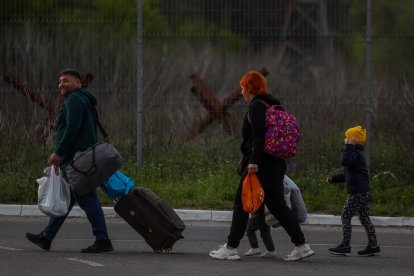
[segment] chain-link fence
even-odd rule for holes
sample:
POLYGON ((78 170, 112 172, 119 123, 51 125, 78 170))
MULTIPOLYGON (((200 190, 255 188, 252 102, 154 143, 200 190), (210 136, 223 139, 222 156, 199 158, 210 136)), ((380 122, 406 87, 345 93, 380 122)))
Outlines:
POLYGON ((249 70, 262 70, 267 76, 270 92, 282 102, 285 107, 296 115, 301 124, 302 138, 297 163, 300 168, 311 166, 325 169, 336 164, 344 130, 358 124, 364 124, 367 108, 364 95, 371 84, 373 149, 389 143, 403 146, 403 151, 397 160, 403 160, 413 152, 412 138, 414 133, 413 51, 412 17, 414 5, 408 2, 372 1, 372 82, 367 82, 366 35, 367 1, 329 0, 169 0, 118 1, 78 0, 47 1, 33 0, 0 0, 0 69, 3 79, 0 83, 0 147, 25 144, 42 144, 50 138, 49 131, 60 103, 57 85, 57 73, 63 68, 76 68, 84 73, 83 83, 97 96, 99 113, 112 138, 126 157, 133 159, 136 153, 137 69, 137 3, 142 3, 143 27, 143 70, 142 133, 143 163, 152 151, 160 148, 167 152, 169 148, 190 143, 202 147, 216 143, 229 143, 234 156, 238 156, 241 123, 248 106, 240 98, 239 81, 241 76, 249 70))

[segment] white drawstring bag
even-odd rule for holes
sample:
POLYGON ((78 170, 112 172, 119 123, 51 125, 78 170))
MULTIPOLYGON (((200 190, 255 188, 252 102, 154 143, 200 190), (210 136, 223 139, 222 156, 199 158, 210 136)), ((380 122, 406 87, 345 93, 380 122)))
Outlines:
MULTIPOLYGON (((284 185, 284 197, 287 205, 289 209, 291 209, 294 215, 297 219, 299 223, 304 224, 308 224, 308 215, 306 207, 299 188, 289 177, 285 175, 283 183, 284 185)), ((280 226, 279 222, 269 211, 265 205, 265 218, 266 224, 275 228, 280 226)))
POLYGON ((294 213, 297 218, 299 223, 303 224, 307 224, 308 222, 308 214, 305 203, 301 194, 301 192, 299 188, 289 177, 285 175, 284 180, 284 185, 288 186, 290 190, 290 199, 292 212, 294 213))
POLYGON ((70 203, 70 193, 71 193, 69 185, 64 180, 60 171, 58 176, 55 172, 55 166, 52 166, 47 170, 46 175, 36 181, 39 185, 38 190, 38 207, 45 215, 50 216, 62 216, 67 214, 70 203))

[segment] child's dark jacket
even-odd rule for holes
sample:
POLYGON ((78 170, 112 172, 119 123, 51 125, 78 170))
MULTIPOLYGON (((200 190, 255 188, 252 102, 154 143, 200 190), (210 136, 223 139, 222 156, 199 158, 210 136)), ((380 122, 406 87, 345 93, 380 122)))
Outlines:
POLYGON ((346 144, 343 150, 341 158, 341 165, 344 166, 344 173, 332 176, 331 182, 334 183, 342 182, 346 182, 346 186, 348 193, 353 194, 361 193, 365 193, 371 191, 370 183, 369 180, 368 167, 366 163, 366 158, 363 145, 356 145, 346 144))

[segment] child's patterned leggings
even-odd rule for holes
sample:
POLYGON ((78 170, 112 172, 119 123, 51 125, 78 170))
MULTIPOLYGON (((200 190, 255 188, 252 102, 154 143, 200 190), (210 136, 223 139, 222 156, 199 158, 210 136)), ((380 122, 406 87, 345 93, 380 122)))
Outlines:
POLYGON ((352 233, 351 220, 354 215, 358 212, 359 219, 361 223, 365 229, 368 236, 368 246, 373 247, 377 247, 377 241, 376 236, 375 229, 370 219, 369 214, 369 204, 372 199, 372 192, 366 192, 368 193, 350 194, 343 208, 341 216, 343 228, 343 238, 342 245, 345 247, 350 247, 352 233))

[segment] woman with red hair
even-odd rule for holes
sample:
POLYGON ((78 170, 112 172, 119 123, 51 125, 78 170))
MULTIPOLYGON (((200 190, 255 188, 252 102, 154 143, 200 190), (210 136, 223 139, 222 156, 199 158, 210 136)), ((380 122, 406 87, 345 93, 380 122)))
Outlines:
POLYGON ((284 197, 284 190, 283 181, 286 170, 286 163, 284 159, 272 156, 263 151, 266 131, 265 118, 267 107, 264 103, 268 105, 280 105, 279 101, 268 93, 266 80, 262 74, 256 71, 250 71, 241 78, 240 83, 242 89, 241 93, 244 99, 249 105, 249 109, 244 118, 242 129, 242 143, 240 149, 243 156, 239 165, 238 172, 241 176, 234 203, 232 221, 230 231, 226 244, 220 246, 218 250, 211 251, 209 255, 213 258, 227 260, 236 260, 240 259, 237 248, 245 233, 249 217, 249 214, 243 210, 241 197, 243 180, 248 173, 256 173, 263 187, 265 194, 265 198, 264 202, 270 212, 277 218, 281 225, 289 235, 295 246, 292 252, 283 258, 287 261, 296 261, 314 255, 314 251, 310 247, 305 241, 304 235, 298 222, 286 204, 284 197))

